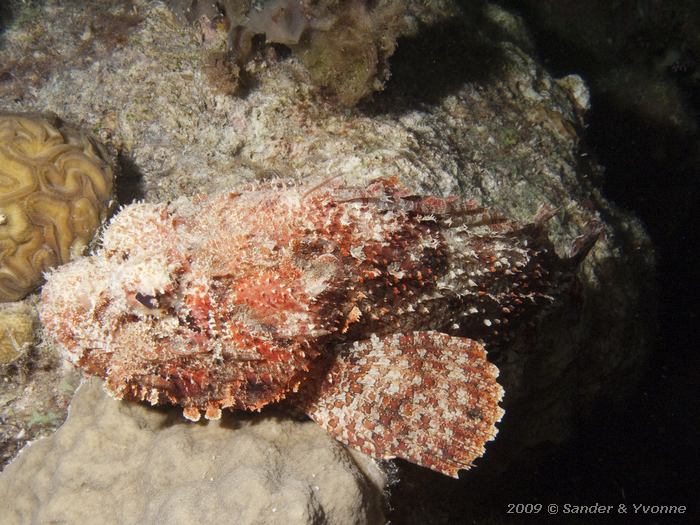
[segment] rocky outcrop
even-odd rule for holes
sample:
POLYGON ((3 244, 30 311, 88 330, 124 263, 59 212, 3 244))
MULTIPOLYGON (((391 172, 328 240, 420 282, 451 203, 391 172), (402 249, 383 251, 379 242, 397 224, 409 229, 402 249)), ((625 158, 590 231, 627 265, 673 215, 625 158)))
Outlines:
POLYGON ((381 521, 381 476, 374 466, 360 456, 356 462, 342 446, 329 437, 311 421, 301 422, 279 415, 250 415, 227 413, 221 421, 195 425, 182 420, 180 414, 113 400, 104 393, 100 381, 92 380, 82 385, 74 397, 67 421, 53 436, 31 443, 0 477, 0 503, 3 523, 8 525, 25 523, 184 524, 195 522, 277 524, 303 523, 354 524, 377 523, 381 521), (360 464, 374 473, 375 485, 362 472, 360 464))

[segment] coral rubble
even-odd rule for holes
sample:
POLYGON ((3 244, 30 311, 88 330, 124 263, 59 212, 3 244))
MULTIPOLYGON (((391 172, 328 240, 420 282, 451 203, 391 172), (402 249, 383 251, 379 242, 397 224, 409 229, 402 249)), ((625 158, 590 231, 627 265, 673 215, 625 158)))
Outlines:
POLYGON ((174 11, 191 22, 200 23, 207 35, 222 24, 227 28, 227 44, 239 66, 243 66, 251 57, 256 47, 255 36, 262 35, 266 43, 284 45, 300 58, 307 70, 312 82, 342 106, 352 106, 372 92, 381 90, 389 76, 388 58, 395 52, 397 38, 408 29, 405 18, 408 10, 404 0, 380 0, 376 2, 363 0, 267 0, 256 2, 245 0, 231 0, 218 2, 191 0, 176 0, 169 2, 174 11))
POLYGON ((113 173, 99 146, 86 135, 54 119, 25 115, 0 113, 0 301, 13 301, 21 298, 40 284, 43 272, 58 264, 67 262, 83 252, 98 228, 107 217, 112 207, 113 173))
POLYGON ((17 302, 13 303, 0 303, 0 365, 10 362, 20 355, 34 340, 34 326, 35 310, 28 305, 22 302, 17 302))
POLYGON ((117 398, 181 405, 187 418, 198 420, 202 410, 209 419, 219 419, 222 408, 258 409, 302 389, 300 402, 314 419, 345 442, 379 458, 400 456, 453 476, 483 453, 483 443, 494 436, 502 390, 480 344, 462 337, 507 339, 513 324, 552 303, 571 282, 576 263, 592 246, 598 230, 586 233, 571 260, 558 259, 543 231, 544 214, 528 227, 509 221, 468 201, 415 196, 392 179, 380 179, 360 188, 329 183, 288 187, 282 182, 244 192, 234 192, 165 204, 133 204, 122 211, 106 230, 101 251, 52 272, 42 292, 41 318, 48 334, 70 360, 106 380, 107 389, 117 398), (336 361, 336 354, 351 342, 370 340, 351 349, 348 358, 361 369, 336 361), (350 405, 345 394, 363 392, 371 401, 350 405), (383 388, 373 387, 376 373, 393 379, 383 388), (407 384, 406 365, 418 370, 407 384), (334 389, 317 384, 333 377, 334 389), (404 405, 404 411, 394 415, 389 407, 404 405), (443 338, 430 330, 449 332, 443 338))

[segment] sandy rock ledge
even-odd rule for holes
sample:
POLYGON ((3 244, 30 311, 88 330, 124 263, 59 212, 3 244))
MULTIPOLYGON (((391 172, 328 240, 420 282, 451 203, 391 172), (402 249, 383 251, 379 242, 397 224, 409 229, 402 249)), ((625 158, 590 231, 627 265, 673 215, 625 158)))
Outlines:
POLYGON ((90 380, 83 384, 74 397, 66 423, 53 436, 31 443, 0 477, 0 503, 3 524, 38 523, 170 524, 230 522, 264 524, 361 524, 382 522, 381 476, 369 460, 361 468, 374 469, 374 482, 369 481, 357 463, 363 459, 351 455, 312 422, 302 422, 266 415, 225 414, 221 421, 198 424, 185 423, 175 411, 156 410, 140 405, 114 401, 103 392, 100 380, 90 380))

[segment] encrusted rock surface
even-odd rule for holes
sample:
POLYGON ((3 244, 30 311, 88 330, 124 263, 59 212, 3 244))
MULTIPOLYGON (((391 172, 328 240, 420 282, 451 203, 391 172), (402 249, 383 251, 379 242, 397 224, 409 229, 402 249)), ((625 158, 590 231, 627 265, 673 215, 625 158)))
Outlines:
MULTIPOLYGON (((581 291, 568 304, 528 330, 514 344, 489 354, 501 371, 506 413, 498 438, 484 460, 504 462, 530 447, 567 438, 572 422, 602 396, 614 397, 635 381, 653 329, 653 252, 640 223, 605 200, 594 186, 601 173, 578 142, 587 99, 584 83, 573 76, 559 82, 517 45, 527 40, 501 27, 496 40, 458 26, 430 26, 411 39, 401 40, 391 63, 393 75, 384 94, 352 111, 339 110, 321 99, 301 66, 293 57, 259 62, 255 85, 244 99, 222 94, 205 73, 212 52, 220 52, 214 41, 202 46, 195 31, 182 26, 161 2, 115 3, 99 0, 84 12, 74 4, 41 6, 9 28, 0 45, 0 64, 22 63, 0 83, 0 108, 11 111, 51 111, 94 132, 120 156, 125 177, 120 181, 122 199, 140 198, 153 202, 240 187, 242 183, 277 175, 298 179, 339 176, 355 184, 380 176, 395 176, 419 192, 472 198, 523 222, 529 222, 543 203, 560 211, 547 225, 556 248, 563 254, 591 219, 600 219, 606 231, 580 269, 581 291), (99 22, 122 21, 116 41, 89 27, 98 12, 105 12, 99 22), (63 43, 60 61, 41 60, 58 41, 63 43), (29 57, 45 71, 25 64, 29 57)), ((509 19, 490 12, 489 20, 509 19)))
POLYGON ((80 372, 72 367, 63 365, 61 357, 50 348, 38 345, 40 340, 38 315, 36 306, 37 296, 33 294, 21 302, 0 303, 0 465, 5 466, 27 442, 52 433, 63 421, 73 393, 80 380, 80 372))
MULTIPOLYGON (((268 415, 227 414, 221 421, 195 425, 183 421, 178 413, 151 409, 136 404, 116 402, 104 393, 100 381, 92 380, 82 385, 75 396, 66 422, 53 436, 30 444, 0 477, 0 504, 3 525, 27 523, 175 524, 210 523, 302 524, 321 523, 343 525, 381 522, 380 486, 373 486, 350 454, 313 423, 268 415)), ((375 480, 381 484, 382 478, 374 465, 365 462, 363 467, 375 469, 375 480)))
POLYGON ((34 325, 36 321, 36 313, 32 306, 24 302, 15 302, 11 303, 0 303, 0 365, 12 362, 16 358, 22 354, 25 350, 33 344, 34 340, 34 325))

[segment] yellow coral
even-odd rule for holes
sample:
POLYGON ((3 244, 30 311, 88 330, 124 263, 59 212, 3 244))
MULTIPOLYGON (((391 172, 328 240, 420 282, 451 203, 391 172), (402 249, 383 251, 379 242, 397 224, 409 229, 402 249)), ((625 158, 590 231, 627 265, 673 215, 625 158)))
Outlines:
POLYGON ((0 365, 8 363, 18 357, 27 346, 32 344, 34 340, 34 313, 32 308, 28 305, 24 303, 12 303, 8 304, 0 304, 0 365))
POLYGON ((57 119, 15 114, 0 114, 0 301, 12 301, 20 299, 42 282, 42 273, 51 267, 65 262, 82 253, 99 226, 109 214, 113 201, 113 172, 99 147, 87 135, 65 125, 57 119))

